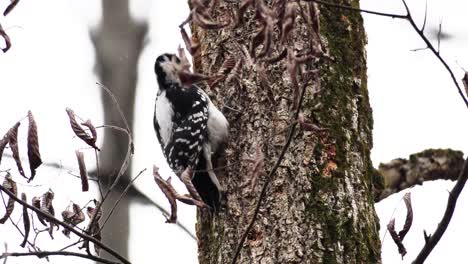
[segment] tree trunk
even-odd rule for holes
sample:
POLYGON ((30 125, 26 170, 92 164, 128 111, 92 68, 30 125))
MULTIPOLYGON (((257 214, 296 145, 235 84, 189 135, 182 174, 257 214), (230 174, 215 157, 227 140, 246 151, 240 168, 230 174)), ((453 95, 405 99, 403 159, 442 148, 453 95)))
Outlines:
MULTIPOLYGON (((134 22, 130 15, 128 0, 102 0, 103 8, 102 21, 98 32, 93 36, 96 52, 98 73, 102 83, 110 89, 117 99, 130 128, 132 128, 138 60, 143 46, 143 40, 146 33, 146 25, 134 22)), ((103 148, 99 155, 100 169, 100 176, 108 187, 116 176, 127 152, 128 144, 126 135, 118 131, 105 129, 103 148)), ((112 217, 105 227, 103 233, 104 242, 125 257, 128 255, 129 198, 125 197, 120 202, 112 217)), ((104 113, 104 121, 106 125, 112 125, 126 128, 115 104, 106 92, 102 90, 102 98, 104 113)), ((122 190, 122 186, 117 186, 103 205, 104 215, 107 215, 122 190)), ((130 171, 129 165, 126 173, 130 171)), ((124 174, 123 178, 130 175, 124 174)))
MULTIPOLYGON (((291 110, 293 89, 285 58, 277 62, 263 64, 270 84, 265 88, 260 77, 262 59, 255 61, 252 66, 244 60, 239 86, 228 83, 208 92, 215 103, 222 108, 230 123, 230 138, 225 157, 225 170, 216 172, 226 192, 226 207, 211 218, 206 212, 199 212, 197 227, 200 263, 230 263, 240 239, 251 219, 263 184, 269 181, 266 197, 262 203, 258 216, 244 243, 237 263, 380 263, 380 240, 378 235, 379 223, 374 209, 373 186, 373 169, 370 158, 370 150, 372 146, 372 113, 368 99, 365 50, 366 38, 360 14, 326 7, 320 7, 320 37, 330 59, 309 60, 302 66, 304 70, 319 69, 319 77, 307 86, 302 109, 305 120, 328 130, 317 132, 298 128, 278 170, 270 180, 266 176, 271 170, 287 140, 287 131, 295 121, 294 114, 291 110), (245 159, 245 155, 255 153, 255 146, 260 146, 265 156, 265 174, 261 174, 256 184, 253 176, 253 164, 245 159)), ((192 24, 193 39, 199 41, 200 47, 194 58, 195 71, 213 75, 227 57, 241 47, 250 47, 253 35, 259 30, 254 8, 250 5, 241 22, 234 30, 231 26, 218 30, 207 30, 192 24)), ((285 47, 307 50, 311 46, 313 30, 318 25, 311 18, 314 12, 311 3, 302 2, 300 11, 296 13, 295 26, 287 40, 285 47)), ((230 10, 237 10, 240 4, 235 1, 219 1, 212 14, 212 18, 220 18, 230 10)), ((334 2, 345 5, 359 6, 358 0, 343 0, 334 2)), ((278 37, 274 34, 273 45, 280 51, 278 37)))

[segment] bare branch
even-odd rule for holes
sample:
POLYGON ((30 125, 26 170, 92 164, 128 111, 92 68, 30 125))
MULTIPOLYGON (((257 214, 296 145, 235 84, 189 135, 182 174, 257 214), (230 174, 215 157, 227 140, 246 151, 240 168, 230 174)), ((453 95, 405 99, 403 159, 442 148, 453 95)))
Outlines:
POLYGON ((37 257, 41 259, 43 258, 47 258, 49 256, 71 256, 88 259, 101 263, 108 264, 119 264, 122 262, 116 262, 112 261, 99 257, 91 255, 76 252, 68 251, 42 251, 38 252, 7 252, 3 253, 0 255, 0 259, 5 259, 8 257, 16 257, 33 256, 37 257))
POLYGON ((433 235, 428 238, 424 246, 418 255, 412 263, 415 264, 422 264, 437 244, 445 232, 450 222, 456 207, 457 200, 460 194, 463 189, 468 178, 468 157, 464 164, 463 169, 460 173, 457 182, 450 192, 449 195, 445 212, 433 235))

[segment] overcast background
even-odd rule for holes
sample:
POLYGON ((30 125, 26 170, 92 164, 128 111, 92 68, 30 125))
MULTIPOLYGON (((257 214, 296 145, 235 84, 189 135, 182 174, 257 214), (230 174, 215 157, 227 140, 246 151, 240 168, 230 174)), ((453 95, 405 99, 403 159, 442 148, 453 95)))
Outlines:
MULTIPOLYGON (((64 0, 34 1, 22 0, 7 18, 0 18, 0 22, 10 36, 13 46, 6 54, 0 54, 0 88, 2 100, 0 107, 0 135, 17 121, 25 117, 28 110, 32 110, 38 124, 42 156, 45 162, 60 162, 64 167, 77 169, 74 152, 76 148, 84 148, 83 144, 72 135, 64 109, 71 106, 82 118, 91 118, 94 124, 102 124, 103 120, 97 78, 93 71, 94 63, 94 50, 88 34, 99 21, 100 5, 98 0, 64 0)), ((398 157, 406 158, 410 154, 429 148, 451 148, 461 150, 468 150, 466 115, 467 111, 448 75, 435 57, 426 50, 415 52, 411 49, 424 48, 424 44, 406 21, 367 15, 363 15, 368 36, 368 84, 374 116, 374 147, 372 151, 374 166, 398 157)), ((181 41, 178 26, 189 12, 185 0, 132 1, 131 10, 137 19, 149 21, 149 33, 143 53, 140 59, 135 116, 135 153, 133 167, 134 175, 144 168, 150 169, 135 182, 136 186, 160 204, 167 206, 167 202, 155 184, 150 172, 153 163, 162 167, 162 174, 167 177, 170 173, 162 161, 153 130, 152 121, 155 94, 157 90, 153 67, 155 57, 164 52, 175 52, 181 41)), ((197 243, 174 225, 165 224, 161 213, 148 205, 134 204, 131 209, 130 259, 135 263, 169 262, 174 263, 197 263, 197 243)), ((403 262, 388 234, 384 237, 382 252, 383 263, 409 263, 423 245, 423 229, 431 233, 441 218, 452 182, 435 181, 413 189, 414 226, 405 239, 408 254, 403 262)), ((428 1, 428 18, 427 33, 436 44, 436 32, 441 21, 443 30, 450 37, 441 43, 441 52, 460 79, 463 72, 455 62, 468 69, 468 34, 466 19, 467 2, 454 0, 436 1, 428 1)), ((81 204, 92 198, 93 194, 80 195, 80 183, 64 169, 60 170, 40 167, 34 188, 22 185, 18 187, 32 196, 44 192, 50 187, 56 192, 55 208, 64 208, 72 200, 81 204)), ((466 225, 468 201, 464 190, 447 233, 425 263, 465 263, 465 241, 468 234, 466 225)), ((404 193, 391 196, 375 206, 381 220, 381 238, 393 213, 397 220, 397 229, 401 228, 405 215, 404 206, 401 197, 404 193)), ((404 14, 402 2, 395 0, 362 0, 361 5, 365 9, 404 14)), ((17 246, 23 239, 10 227, 0 226, 0 242, 9 241, 9 251, 20 250, 17 246)), ((194 232, 195 208, 181 205, 178 218, 194 232)), ((425 0, 407 1, 421 25, 424 17, 425 0)), ((26 122, 20 129, 20 152, 25 155, 26 122)), ((8 263, 38 263, 37 259, 10 259, 8 263)), ((0 170, 15 167, 8 158, 4 158, 0 170)), ((66 258, 66 263, 88 263, 77 258, 66 258)), ((51 257, 51 263, 64 263, 64 259, 51 257)), ((57 232, 56 249, 64 241, 57 232)), ((1 0, 0 10, 4 9, 8 1, 1 0)), ((89 164, 93 164, 92 155, 87 155, 89 164)), ((1 182, 5 173, 0 173, 1 182)))

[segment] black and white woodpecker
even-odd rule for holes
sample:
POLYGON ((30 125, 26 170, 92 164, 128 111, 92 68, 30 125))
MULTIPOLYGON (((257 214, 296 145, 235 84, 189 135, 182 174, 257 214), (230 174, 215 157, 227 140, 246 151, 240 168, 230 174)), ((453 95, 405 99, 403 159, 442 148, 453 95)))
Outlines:
POLYGON ((228 123, 225 117, 217 107, 213 104, 208 96, 201 88, 194 84, 184 85, 179 78, 179 73, 182 69, 181 61, 175 54, 162 54, 156 60, 154 68, 159 88, 155 104, 154 127, 164 154, 169 165, 178 177, 189 167, 193 168, 195 172, 192 179, 192 183, 204 202, 215 209, 219 206, 219 200, 223 190, 213 169, 213 158, 223 151, 228 138, 228 123))

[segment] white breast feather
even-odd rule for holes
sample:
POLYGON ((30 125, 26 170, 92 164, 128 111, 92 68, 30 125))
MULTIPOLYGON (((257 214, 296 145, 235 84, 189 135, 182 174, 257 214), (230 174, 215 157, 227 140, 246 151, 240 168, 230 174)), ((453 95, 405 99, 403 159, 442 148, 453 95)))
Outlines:
POLYGON ((208 115, 209 117, 207 122, 209 134, 209 139, 211 146, 211 151, 216 152, 220 144, 227 141, 228 135, 229 125, 227 120, 225 117, 211 101, 207 95, 208 101, 208 115))
POLYGON ((172 136, 173 130, 172 132, 173 125, 172 120, 174 113, 172 106, 168 100, 166 96, 166 92, 164 91, 157 97, 155 109, 156 113, 156 118, 160 128, 160 134, 163 142, 159 142, 164 146, 166 146, 172 136))

